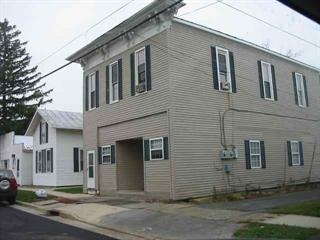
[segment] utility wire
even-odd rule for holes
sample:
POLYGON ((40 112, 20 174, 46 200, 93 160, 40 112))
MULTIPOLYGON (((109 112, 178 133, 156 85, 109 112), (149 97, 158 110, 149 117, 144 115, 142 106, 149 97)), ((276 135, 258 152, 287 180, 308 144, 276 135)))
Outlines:
POLYGON ((126 3, 106 16, 96 23, 90 27, 84 32, 78 35, 64 45, 59 48, 49 55, 40 61, 37 65, 37 66, 44 62, 48 59, 50 58, 63 49, 68 46, 75 41, 85 34, 86 34, 92 29, 101 23, 127 6, 135 0, 130 0, 130 1, 126 3))
POLYGON ((150 16, 141 22, 137 24, 131 28, 126 31, 121 33, 117 36, 113 38, 107 42, 100 45, 96 47, 88 52, 73 60, 61 66, 46 74, 39 78, 37 79, 40 80, 51 75, 56 72, 68 66, 73 63, 90 54, 94 52, 104 46, 114 41, 119 38, 124 36, 128 33, 129 33, 139 26, 149 21, 155 17, 161 14, 174 6, 179 4, 179 3, 183 1, 181 0, 178 1, 172 4, 165 9, 161 10, 161 11, 154 14, 150 16))
POLYGON ((206 8, 208 7, 216 4, 220 2, 218 1, 214 1, 216 2, 210 3, 208 4, 203 6, 191 11, 185 13, 178 16, 179 17, 185 16, 196 12, 206 8))
POLYGON ((246 12, 235 7, 222 1, 223 0, 218 0, 221 4, 225 4, 224 5, 250 17, 255 19, 256 20, 261 22, 271 27, 283 32, 296 38, 302 41, 314 46, 315 47, 320 48, 320 45, 319 45, 315 43, 305 39, 299 36, 294 34, 279 27, 270 23, 255 16, 246 12))

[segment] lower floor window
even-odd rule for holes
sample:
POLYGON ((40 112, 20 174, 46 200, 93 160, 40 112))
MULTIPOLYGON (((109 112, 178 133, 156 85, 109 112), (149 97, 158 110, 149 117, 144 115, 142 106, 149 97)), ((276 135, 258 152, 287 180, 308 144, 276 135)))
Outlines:
POLYGON ((102 164, 111 164, 111 147, 110 145, 108 146, 103 146, 102 149, 102 164))
POLYGON ((163 138, 154 138, 149 140, 150 142, 150 160, 159 160, 163 159, 163 154, 164 156, 163 150, 164 152, 163 145, 163 138))
POLYGON ((50 149, 45 149, 38 151, 36 151, 36 172, 39 173, 44 173, 53 172, 53 161, 52 157, 53 155, 52 148, 50 149))
POLYGON ((300 165, 300 158, 299 143, 298 141, 291 141, 291 147, 292 161, 292 165, 300 165))
POLYGON ((251 168, 261 168, 261 154, 260 141, 252 140, 250 140, 250 154, 251 168))

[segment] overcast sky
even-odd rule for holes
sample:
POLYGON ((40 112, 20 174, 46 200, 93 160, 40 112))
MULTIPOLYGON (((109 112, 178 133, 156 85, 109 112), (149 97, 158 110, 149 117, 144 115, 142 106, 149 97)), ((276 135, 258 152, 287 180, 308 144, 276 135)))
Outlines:
MULTIPOLYGON (((0 0, 0 19, 7 18, 10 24, 15 24, 22 33, 20 37, 22 41, 28 41, 27 49, 32 57, 31 66, 39 65, 39 70, 43 75, 56 68, 66 63, 65 58, 83 46, 87 44, 148 4, 152 0, 0 0), (87 31, 91 27, 112 12, 128 2, 131 3, 116 14, 87 31), (44 61, 43 60, 76 37, 76 40, 51 57, 44 61)), ((190 13, 194 10, 214 2, 216 0, 185 0, 186 6, 180 9, 178 13, 183 18, 212 28, 260 45, 268 45, 270 49, 285 54, 290 50, 297 55, 295 59, 320 68, 320 49, 264 24, 252 18, 240 13, 221 3, 214 4, 196 12, 190 13)), ((268 0, 254 0, 236 1, 224 0, 229 4, 290 32, 320 46, 320 25, 306 18, 276 1, 268 0)), ((82 69, 79 64, 74 64, 44 79, 47 84, 47 88, 55 89, 51 95, 53 103, 46 105, 46 109, 51 109, 71 111, 82 111, 82 69)))

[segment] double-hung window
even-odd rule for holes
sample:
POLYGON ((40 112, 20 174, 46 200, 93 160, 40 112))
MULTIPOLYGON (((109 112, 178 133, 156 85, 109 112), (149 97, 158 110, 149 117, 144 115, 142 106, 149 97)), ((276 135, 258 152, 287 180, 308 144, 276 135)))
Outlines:
POLYGON ((226 91, 230 91, 232 90, 231 83, 230 65, 229 56, 229 51, 225 49, 218 47, 216 49, 217 68, 218 74, 219 90, 226 91))
POLYGON ((163 138, 161 137, 162 138, 157 138, 151 139, 149 140, 150 150, 150 160, 160 160, 164 159, 164 149, 163 138))
POLYGON ((102 164, 111 164, 111 147, 110 145, 108 146, 104 146, 101 148, 102 154, 101 153, 102 159, 102 164))
POLYGON ((145 47, 136 51, 135 52, 135 79, 136 93, 141 93, 146 91, 147 90, 146 71, 146 54, 145 47))
POLYGON ((249 141, 250 153, 250 158, 251 168, 261 168, 261 150, 260 141, 258 140, 251 140, 249 141))
POLYGON ((46 150, 46 156, 47 154, 46 158, 46 162, 47 170, 46 168, 47 172, 51 172, 51 163, 52 165, 51 160, 52 162, 51 155, 51 150, 49 149, 46 150))
POLYGON ((298 100, 298 105, 301 107, 306 107, 306 100, 305 89, 303 79, 303 75, 299 73, 295 73, 296 89, 296 93, 298 100))
POLYGON ((261 61, 261 66, 263 82, 264 98, 270 100, 274 100, 274 94, 273 85, 271 68, 271 64, 266 62, 261 61))
POLYGON ((291 151, 292 161, 292 165, 300 165, 300 157, 299 142, 297 141, 291 141, 291 151))
POLYGON ((83 149, 79 149, 79 170, 82 171, 83 171, 83 163, 84 165, 83 160, 83 149))
POLYGON ((42 151, 39 151, 38 154, 38 165, 37 163, 38 168, 38 172, 41 173, 42 171, 42 151))
POLYGON ((92 109, 96 107, 96 78, 95 80, 96 76, 95 73, 93 73, 89 75, 89 81, 88 92, 89 90, 88 94, 89 98, 88 104, 89 102, 89 109, 92 109))
POLYGON ((113 103, 118 101, 119 99, 119 70, 118 61, 111 64, 110 63, 110 67, 111 71, 109 71, 109 80, 110 98, 110 103, 113 103))

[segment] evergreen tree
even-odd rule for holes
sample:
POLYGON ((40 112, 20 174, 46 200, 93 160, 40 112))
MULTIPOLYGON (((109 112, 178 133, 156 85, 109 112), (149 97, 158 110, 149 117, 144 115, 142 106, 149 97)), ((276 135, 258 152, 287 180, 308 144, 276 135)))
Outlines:
POLYGON ((45 85, 45 83, 40 84, 40 73, 37 72, 37 67, 29 67, 31 56, 26 51, 25 45, 26 47, 27 42, 20 42, 18 37, 22 33, 18 30, 17 30, 15 25, 9 25, 8 19, 4 19, 4 21, 0 21, 0 134, 12 131, 14 131, 18 134, 24 134, 37 108, 38 107, 53 100, 47 97, 52 90, 42 91, 41 90, 45 85))

